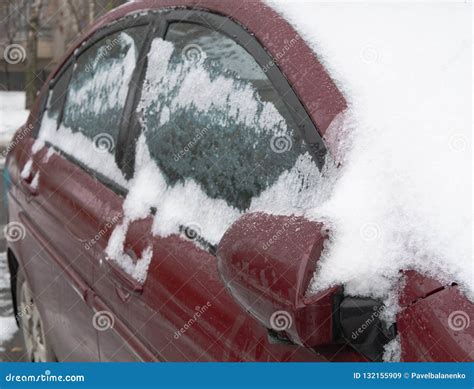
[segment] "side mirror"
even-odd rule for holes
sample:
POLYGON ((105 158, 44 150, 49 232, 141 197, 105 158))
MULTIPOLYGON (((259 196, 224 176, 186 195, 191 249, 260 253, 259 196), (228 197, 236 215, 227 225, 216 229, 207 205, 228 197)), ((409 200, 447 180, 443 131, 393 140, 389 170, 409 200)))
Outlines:
POLYGON ((379 316, 385 308, 381 302, 368 298, 353 296, 343 296, 343 286, 336 286, 312 295, 306 293, 320 257, 327 234, 323 225, 300 217, 277 216, 260 213, 250 213, 241 217, 226 231, 217 249, 218 265, 220 275, 235 300, 247 311, 280 340, 288 341, 308 347, 315 347, 337 343, 342 344, 347 343, 370 360, 379 361, 382 357, 385 344, 396 337, 396 329, 394 325, 386 327, 379 316))
POLYGON ((301 217, 291 216, 276 216, 259 213, 252 213, 245 215, 235 222, 224 235, 217 249, 218 265, 221 277, 236 301, 263 325, 293 342, 308 347, 313 347, 333 343, 333 317, 335 301, 342 292, 341 287, 334 287, 312 296, 308 297, 306 293, 322 250, 325 237, 324 226, 320 223, 309 221, 301 217))

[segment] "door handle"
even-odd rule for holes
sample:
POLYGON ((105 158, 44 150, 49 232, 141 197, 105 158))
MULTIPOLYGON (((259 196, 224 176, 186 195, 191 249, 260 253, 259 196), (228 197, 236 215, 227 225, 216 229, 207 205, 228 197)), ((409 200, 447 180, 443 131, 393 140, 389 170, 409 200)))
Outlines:
MULTIPOLYGON (((135 279, 131 276, 124 272, 114 261, 114 260, 109 258, 106 261, 114 277, 115 281, 116 287, 121 289, 120 296, 126 299, 128 299, 127 293, 130 294, 140 295, 143 291, 143 284, 135 279)), ((136 262, 136 255, 128 252, 128 249, 125 253, 130 256, 132 260, 136 262)))
POLYGON ((36 186, 37 185, 33 185, 34 179, 38 173, 34 174, 36 175, 31 174, 27 176, 29 177, 23 178, 21 178, 21 182, 23 187, 25 188, 28 193, 29 196, 34 196, 38 195, 38 190, 36 186))

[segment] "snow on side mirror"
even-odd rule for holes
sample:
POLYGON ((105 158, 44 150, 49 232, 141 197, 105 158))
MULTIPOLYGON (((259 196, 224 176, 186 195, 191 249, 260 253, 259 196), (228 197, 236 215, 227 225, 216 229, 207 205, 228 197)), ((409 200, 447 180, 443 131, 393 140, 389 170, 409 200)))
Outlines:
POLYGON ((237 220, 225 233, 217 249, 219 273, 231 294, 238 303, 264 326, 282 338, 307 347, 313 347, 332 343, 334 338, 333 333, 333 310, 335 297, 340 295, 342 288, 334 287, 306 298, 306 293, 322 250, 325 237, 322 224, 294 216, 277 216, 260 213, 249 213, 237 220))

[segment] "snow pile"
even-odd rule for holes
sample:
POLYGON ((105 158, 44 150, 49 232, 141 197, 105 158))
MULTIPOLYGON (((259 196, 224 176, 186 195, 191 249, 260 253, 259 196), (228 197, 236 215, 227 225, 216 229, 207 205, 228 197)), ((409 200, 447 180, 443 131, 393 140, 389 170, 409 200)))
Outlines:
POLYGON ((319 290, 334 284, 345 283, 348 293, 386 298, 399 276, 399 269, 412 268, 445 282, 456 281, 469 296, 474 297, 472 250, 472 183, 471 179, 472 109, 471 76, 472 66, 471 3, 372 3, 368 6, 362 3, 271 2, 272 6, 289 21, 310 45, 345 94, 350 107, 343 122, 353 130, 353 146, 346 151, 346 161, 330 199, 315 208, 313 217, 326 220, 331 226, 332 236, 315 276, 312 290, 319 290))
POLYGON ((11 302, 10 279, 10 275, 7 262, 7 257, 5 252, 1 252, 0 255, 0 352, 4 350, 3 344, 11 339, 18 329, 13 313, 13 308, 11 302))
POLYGON ((384 348, 383 361, 388 362, 400 362, 402 353, 400 339, 398 335, 396 338, 392 340, 384 346, 384 348))
POLYGON ((124 204, 124 214, 133 220, 142 218, 149 214, 151 207, 155 207, 156 211, 153 227, 153 234, 163 236, 167 236, 178 232, 181 226, 186 226, 199 224, 202 236, 212 244, 217 244, 225 231, 240 215, 240 211, 230 206, 223 199, 212 199, 204 193, 201 187, 194 180, 187 180, 183 183, 178 183, 173 186, 168 186, 162 172, 151 158, 143 134, 137 144, 137 157, 135 171, 135 175, 129 186, 130 190, 124 204))
POLYGON ((29 111, 25 109, 25 92, 0 91, 0 144, 5 144, 9 142, 17 129, 26 122, 29 112, 29 111))
POLYGON ((149 265, 151 261, 153 253, 151 247, 147 247, 142 253, 141 257, 135 260, 126 253, 124 251, 124 244, 127 231, 130 220, 126 218, 123 223, 114 229, 108 243, 106 249, 107 259, 115 262, 128 274, 136 280, 143 283, 146 279, 149 265))
MULTIPOLYGON (((194 180, 188 179, 173 186, 168 185, 162 171, 151 157, 144 135, 140 135, 137 146, 134 178, 128 182, 129 192, 124 203, 124 222, 114 230, 107 251, 113 259, 121 257, 126 232, 130 222, 145 218, 151 214, 151 207, 156 210, 153 226, 153 234, 164 237, 179 233, 182 226, 198 226, 198 234, 211 244, 217 244, 227 229, 244 213, 229 205, 225 200, 210 198, 194 180)), ((316 165, 308 155, 302 155, 292 169, 284 172, 274 184, 252 200, 250 207, 246 212, 262 212, 285 215, 304 215, 306 211, 306 205, 316 202, 320 193, 315 190, 321 178, 316 165), (309 186, 310 190, 300 190, 304 186, 309 186)), ((124 269, 128 259, 118 259, 124 269)))

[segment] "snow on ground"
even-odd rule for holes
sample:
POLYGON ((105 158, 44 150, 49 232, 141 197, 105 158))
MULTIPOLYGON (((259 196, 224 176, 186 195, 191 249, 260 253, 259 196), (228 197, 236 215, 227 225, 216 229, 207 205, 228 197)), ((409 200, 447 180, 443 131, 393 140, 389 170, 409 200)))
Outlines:
POLYGON ((25 105, 25 92, 9 91, 0 91, 0 144, 5 144, 10 141, 14 133, 20 126, 26 122, 29 112, 28 110, 24 109, 25 105))
MULTIPOLYGON (((0 91, 0 149, 9 143, 14 133, 21 125, 25 123, 29 112, 24 109, 25 99, 25 92, 0 91)), ((18 330, 13 313, 9 280, 9 274, 5 252, 0 252, 0 353, 5 351, 3 346, 18 330)), ((0 221, 0 229, 3 230, 3 214, 4 210, 0 209, 1 214, 0 221)), ((0 155, 0 174, 2 166, 2 158, 0 155)), ((0 247, 0 250, 4 248, 0 247)))
POLYGON ((466 2, 424 3, 407 3, 307 2, 283 1, 270 4, 289 21, 310 45, 342 90, 350 104, 344 123, 353 130, 353 146, 347 150, 346 161, 329 201, 316 207, 314 214, 315 218, 324 218, 332 227, 332 237, 313 281, 313 291, 338 283, 346 283, 348 293, 386 298, 399 277, 399 269, 413 268, 442 281, 456 281, 472 299, 474 295, 472 252, 472 161, 472 98, 471 81, 472 61, 471 4, 466 2))
POLYGON ((12 338, 18 329, 15 320, 11 300, 10 286, 9 273, 6 258, 6 253, 0 253, 0 352, 5 351, 1 345, 12 338))

